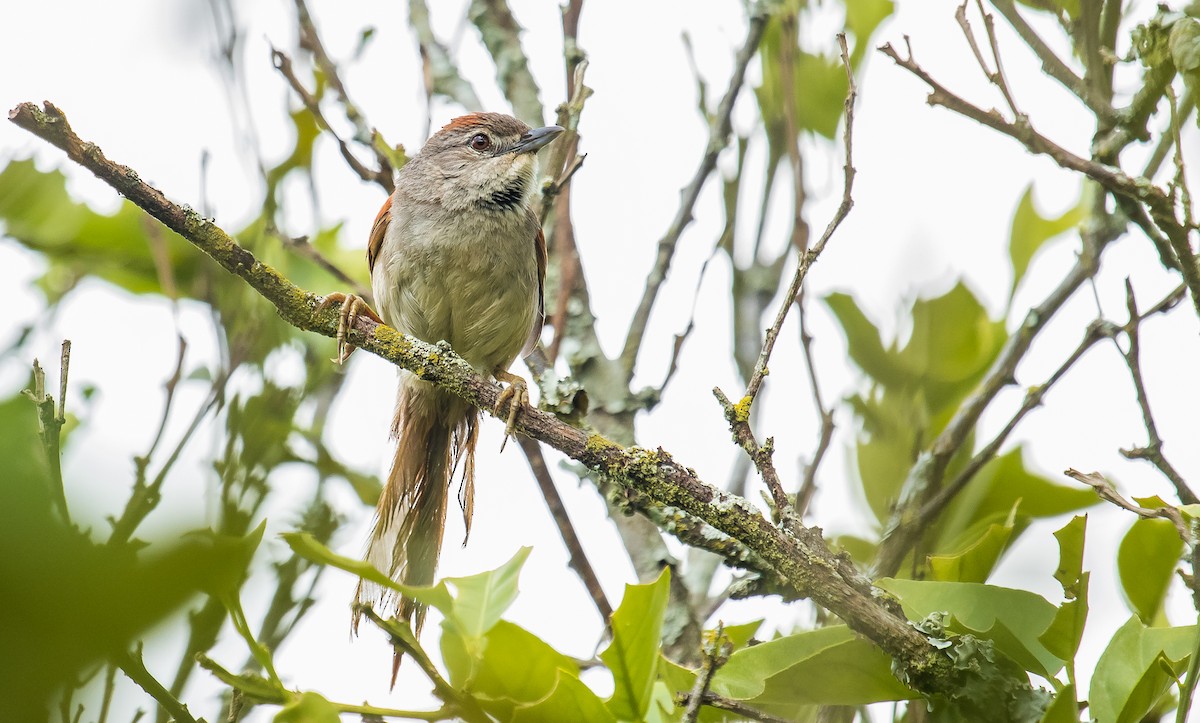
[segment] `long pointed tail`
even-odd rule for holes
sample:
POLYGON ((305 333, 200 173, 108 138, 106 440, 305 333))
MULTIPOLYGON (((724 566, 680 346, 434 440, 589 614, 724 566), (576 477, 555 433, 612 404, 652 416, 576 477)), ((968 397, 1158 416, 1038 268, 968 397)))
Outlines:
MULTIPOLYGON (((398 439, 395 457, 377 507, 375 524, 367 547, 366 560, 398 582, 414 586, 427 586, 433 583, 441 548, 447 510, 448 490, 453 472, 461 459, 465 466, 460 498, 468 531, 473 506, 474 450, 477 437, 477 411, 463 401, 405 373, 401 380, 392 432, 398 439)), ((361 579, 356 592, 353 625, 356 632, 359 620, 358 604, 394 603, 397 618, 411 622, 415 634, 419 634, 425 618, 425 606, 404 596, 395 596, 376 584, 361 579)), ((393 686, 401 657, 397 651, 393 671, 393 686)))

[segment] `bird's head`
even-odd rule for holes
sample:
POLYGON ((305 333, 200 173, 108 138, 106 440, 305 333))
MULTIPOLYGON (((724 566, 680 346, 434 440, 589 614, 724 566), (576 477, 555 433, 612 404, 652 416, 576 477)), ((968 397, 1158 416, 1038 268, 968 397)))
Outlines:
MULTIPOLYGON (((439 198, 421 199, 438 202, 447 209, 467 209, 472 207, 500 212, 522 209, 527 205, 537 171, 536 151, 548 144, 564 130, 557 125, 533 129, 516 118, 498 113, 477 113, 455 118, 431 137, 409 165, 415 165, 410 172, 424 176, 424 188, 438 194, 439 198)), ((406 166, 402 173, 411 170, 406 166)))

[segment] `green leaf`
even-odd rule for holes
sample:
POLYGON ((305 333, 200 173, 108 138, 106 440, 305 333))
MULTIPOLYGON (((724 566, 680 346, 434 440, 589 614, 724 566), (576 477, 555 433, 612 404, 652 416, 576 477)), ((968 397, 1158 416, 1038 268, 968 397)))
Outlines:
POLYGON ((988 369, 1007 338, 1003 321, 991 322, 983 305, 961 281, 943 296, 918 300, 912 308, 912 333, 907 343, 897 356, 898 361, 924 390, 932 414, 954 405, 970 390, 988 369))
POLYGON ((451 684, 475 697, 486 711, 502 720, 511 719, 515 706, 537 702, 551 694, 558 682, 560 672, 578 677, 578 665, 570 658, 561 654, 530 632, 510 622, 501 620, 485 633, 482 645, 472 645, 472 641, 465 640, 456 626, 443 622, 441 641, 442 655, 451 684), (473 653, 474 648, 481 651, 477 656, 473 653))
MULTIPOLYGON (((1119 545, 1117 564, 1122 590, 1132 610, 1147 624, 1153 624, 1157 622, 1183 548, 1183 543, 1174 525, 1167 520, 1137 518, 1119 545)), ((1147 500, 1147 506, 1153 508, 1166 505, 1162 500, 1147 500)))
POLYGON ((1014 213, 1011 225, 1009 244, 1009 253, 1013 271, 1013 278, 1009 293, 1011 297, 1019 285, 1033 257, 1046 242, 1076 227, 1082 222, 1084 215, 1082 199, 1057 218, 1047 218, 1042 216, 1035 207, 1033 199, 1033 185, 1031 182, 1025 189, 1014 213))
POLYGON ((1075 685, 1067 685, 1055 694, 1054 700, 1041 718, 1040 723, 1079 723, 1079 718, 1078 704, 1075 698, 1075 685))
POLYGON ((153 252, 157 247, 164 254, 177 283, 184 287, 190 286, 199 255, 190 250, 187 243, 174 234, 166 231, 131 202, 122 200, 116 213, 109 215, 97 213, 85 204, 76 203, 67 192, 65 175, 59 170, 40 172, 32 159, 10 161, 0 174, 0 219, 7 235, 29 249, 42 253, 48 262, 47 270, 37 283, 51 303, 55 303, 87 275, 99 278, 135 294, 162 292, 153 252))
POLYGON ((908 580, 885 578, 876 582, 877 586, 894 593, 900 600, 908 618, 921 621, 933 613, 949 611, 954 618, 948 628, 956 632, 966 632, 994 642, 997 649, 1026 669, 1048 678, 1061 669, 1063 662, 1042 644, 1038 638, 1052 625, 1057 609, 1043 598, 1031 592, 982 584, 908 580))
POLYGON ((444 581, 457 590, 452 607, 447 616, 466 637, 473 638, 480 637, 499 621, 501 616, 516 599, 518 592, 518 580, 521 569, 531 551, 531 547, 522 547, 509 561, 495 570, 466 577, 448 578, 444 581))
POLYGON ((893 357, 894 351, 885 348, 878 328, 867 318, 850 295, 842 293, 833 293, 823 299, 841 327, 847 342, 847 352, 854 363, 875 381, 885 386, 899 385, 905 378, 896 367, 896 361, 893 357))
POLYGON ((314 692, 304 692, 294 698, 280 710, 274 719, 274 723, 340 723, 340 717, 337 708, 322 696, 314 692))
POLYGON ((1079 648, 1089 612, 1088 589, 1091 573, 1082 573, 1077 581, 1076 597, 1066 601, 1059 607, 1051 624, 1039 639, 1046 648, 1057 657, 1065 661, 1073 660, 1079 648))
POLYGON ((1073 517, 1071 521, 1054 533, 1060 549, 1059 564, 1053 577, 1060 582, 1067 597, 1072 598, 1077 596, 1082 573, 1083 556, 1086 530, 1087 515, 1073 517))
POLYGON ((1002 554, 1006 549, 1013 532, 1015 516, 1018 506, 1014 505, 1007 519, 1000 523, 989 524, 981 535, 955 554, 935 555, 929 557, 930 574, 934 580, 958 582, 985 582, 1002 554))
POLYGON ((788 719, 795 719, 812 705, 862 705, 882 701, 904 700, 916 697, 916 693, 897 681, 891 671, 891 660, 873 645, 859 637, 846 626, 838 625, 793 634, 735 652, 713 678, 712 691, 745 702, 758 710, 788 719))
POLYGON ((511 719, 513 723, 560 723, 564 721, 586 721, 590 723, 604 723, 617 720, 603 701, 576 677, 560 671, 556 684, 551 694, 536 703, 515 708, 511 719))
POLYGON ((851 53, 851 65, 856 69, 867 49, 871 46, 870 38, 880 24, 895 11, 892 0, 846 0, 845 4, 846 10, 845 27, 853 36, 854 40, 853 49, 851 53))
POLYGON ((614 693, 607 702, 608 710, 619 719, 640 720, 649 708, 657 670, 662 623, 669 595, 670 575, 669 568, 664 568, 656 582, 640 585, 626 585, 625 594, 621 604, 612 616, 612 643, 599 655, 614 676, 614 693))
POLYGON ((762 626, 764 619, 760 619, 746 623, 730 625, 724 625, 722 629, 724 634, 729 640, 732 646, 735 651, 745 647, 762 626))
POLYGON ((1175 679, 1185 673, 1187 660, 1194 649, 1197 630, 1196 626, 1148 628, 1134 615, 1118 630, 1098 661, 1090 684, 1089 715, 1096 720, 1117 723, 1132 723, 1140 720, 1171 687, 1175 679))

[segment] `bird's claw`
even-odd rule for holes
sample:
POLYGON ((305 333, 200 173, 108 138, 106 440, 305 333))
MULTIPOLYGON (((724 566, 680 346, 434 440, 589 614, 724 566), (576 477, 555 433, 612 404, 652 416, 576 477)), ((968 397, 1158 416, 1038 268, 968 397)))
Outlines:
POLYGON ((349 331, 353 328, 360 315, 366 316, 380 324, 385 322, 372 310, 362 298, 352 293, 333 292, 325 296, 315 309, 319 312, 335 304, 340 304, 339 321, 336 337, 337 347, 337 358, 331 359, 334 363, 341 364, 345 363, 356 348, 348 340, 349 331))
POLYGON ((515 436, 515 423, 522 410, 531 403, 527 384, 523 378, 503 370, 497 370, 495 375, 498 380, 508 384, 500 393, 495 406, 495 412, 497 416, 501 415, 506 403, 509 405, 506 419, 505 435, 501 447, 503 452, 509 438, 515 436))

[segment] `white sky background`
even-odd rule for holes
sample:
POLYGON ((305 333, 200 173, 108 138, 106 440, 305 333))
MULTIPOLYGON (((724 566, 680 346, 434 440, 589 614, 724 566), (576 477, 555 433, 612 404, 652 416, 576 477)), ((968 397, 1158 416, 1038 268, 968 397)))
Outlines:
MULTIPOLYGON (((960 277, 1000 316, 1010 280, 1006 246, 1011 215, 1025 185, 1035 179, 1039 209, 1055 216, 1077 198, 1079 180, 1007 139, 924 102, 925 87, 879 54, 868 52, 857 111, 855 208, 809 278, 811 297, 847 290, 890 335, 910 299, 943 293, 960 277)), ((212 153, 207 194, 219 225, 235 230, 256 212, 260 193, 251 155, 232 129, 207 3, 128 0, 115 6, 77 1, 7 4, 0 12, 0 102, 50 99, 65 110, 77 132, 180 202, 199 204, 201 152, 212 153)), ((680 37, 689 33, 713 104, 720 97, 745 30, 740 2, 592 2, 585 4, 580 41, 592 61, 586 81, 594 90, 580 125, 588 161, 573 180, 576 230, 602 340, 610 354, 619 349, 655 249, 703 152, 707 131, 695 108, 695 86, 680 37)), ((175 338, 170 303, 88 282, 51 319, 38 319, 41 299, 28 285, 42 265, 10 240, 0 240, 0 287, 8 297, 0 337, 5 347, 26 324, 38 323, 26 355, 55 361, 61 338, 73 340, 71 407, 88 421, 64 461, 70 501, 102 535, 105 515, 119 511, 132 478, 131 458, 147 449, 161 411, 162 387, 174 364, 175 338), (86 383, 100 389, 91 405, 78 395, 86 383)), ((576 577, 519 450, 497 456, 501 426, 488 420, 481 434, 476 518, 470 546, 460 548, 461 522, 452 514, 440 573, 457 576, 493 568, 531 544, 520 597, 507 616, 571 656, 593 655, 602 624, 576 577)), ((1066 466, 1105 471, 1130 495, 1171 494, 1152 467, 1123 461, 1116 450, 1146 442, 1127 374, 1111 343, 1098 345, 1019 428, 1011 444, 1026 443, 1028 465, 1055 479, 1066 466)), ((724 485, 736 453, 710 387, 741 391, 731 359, 727 263, 719 257, 702 284, 697 327, 662 405, 639 420, 639 442, 663 447, 709 482, 724 485)), ((284 683, 340 700, 410 708, 433 702, 415 666, 404 666, 396 694, 386 691, 390 652, 378 634, 349 641, 350 576, 330 570, 318 591, 318 604, 275 656, 284 683)), ((424 140, 425 116, 418 55, 400 3, 309 2, 332 57, 349 59, 361 28, 373 24, 378 32, 359 62, 341 64, 349 92, 385 137, 415 152, 424 140)), ((1145 377, 1169 457, 1187 478, 1195 478, 1200 458, 1188 442, 1195 431, 1197 319, 1186 306, 1143 327, 1145 377)), ((292 147, 283 107, 294 102, 269 60, 268 41, 292 54, 296 45, 292 5, 284 0, 234 3, 246 28, 250 94, 264 154, 272 163, 292 147)), ((917 59, 947 86, 988 107, 1002 102, 986 85, 953 19, 953 2, 903 2, 876 36, 879 43, 911 35, 917 59)), ((673 335, 685 326, 700 267, 723 223, 715 177, 702 194, 647 335, 638 382, 657 385, 666 367, 673 335)), ((394 379, 390 365, 360 353, 331 421, 334 453, 367 471, 384 470, 394 379)), ((793 317, 775 348, 759 436, 775 435, 777 464, 791 490, 817 438, 793 317)), ((998 18, 1005 63, 1020 103, 1040 132, 1086 154, 1091 118, 1048 78, 998 18)), ((1109 636, 1129 615, 1116 586, 1115 549, 1131 519, 1113 509, 1091 510, 1086 567, 1092 570, 1092 611, 1079 664, 1083 683, 1109 636)), ((562 494, 613 605, 634 576, 599 500, 550 456, 562 494)), ((383 194, 353 177, 331 143, 322 141, 316 160, 321 226, 344 220, 347 243, 362 246, 383 194)), ((201 525, 213 515, 208 458, 215 439, 209 429, 197 436, 172 474, 163 505, 140 529, 151 540, 180 521, 201 525)), ((269 533, 243 597, 252 620, 260 617, 274 579, 266 562, 289 554, 275 534, 292 528, 316 481, 311 472, 297 468, 279 472, 267 509, 269 533)), ((1130 236, 1107 250, 1097 290, 1109 318, 1124 321, 1123 278, 1131 274, 1144 307, 1178 283, 1160 268, 1148 241, 1130 236)), ((852 429, 843 409, 834 443, 820 474, 814 521, 832 534, 866 529, 849 466, 852 429)), ((564 93, 558 8, 554 2, 513 1, 548 116, 564 93)), ((992 581, 1032 589, 1059 603, 1053 521, 1028 530, 992 581)), ((1097 307, 1084 289, 1046 330, 1017 375, 1022 385, 1039 384, 1075 348, 1097 307)), ((493 80, 493 67, 458 3, 432 3, 435 29, 445 43, 458 39, 459 67, 491 109, 507 110, 493 80)), ((44 168, 65 167, 73 194, 104 210, 116 208, 116 194, 22 131, 0 123, 0 160, 37 155, 44 168)), ((820 377, 828 400, 855 390, 859 375, 846 361, 843 338, 821 303, 811 313, 820 377)), ((820 232, 840 198, 840 158, 829 144, 805 141, 811 225, 820 232)), ((1037 258, 1015 302, 1018 310, 1042 299, 1071 264, 1077 240, 1064 237, 1037 258)), ((810 610, 760 600, 727 605, 720 616, 730 624, 769 615, 767 633, 810 620, 810 610)), ((215 358, 215 346, 202 307, 184 304, 180 317, 191 369, 215 358)), ((371 516, 343 484, 333 483, 335 505, 354 522, 334 542, 339 553, 358 555, 371 516)), ((173 622, 147 649, 147 664, 160 679, 170 679, 184 639, 173 622)), ((185 697, 194 713, 212 716, 219 685, 199 670, 185 697)), ((781 175, 767 241, 779 247, 788 233, 789 182, 781 175)), ((287 232, 313 232, 303 184, 293 183, 287 232)), ((177 439, 204 390, 183 386, 165 444, 177 439)), ((1001 427, 1024 393, 1014 388, 984 418, 982 439, 1001 427)), ((0 358, 0 389, 11 390, 24 383, 30 358, 0 358)), ((227 633, 211 656, 235 669, 246 657, 244 645, 227 633)), ((733 117, 739 134, 755 132, 753 98, 747 88, 733 117)), ((807 44, 831 47, 835 16, 805 35, 807 44)), ((297 360, 284 355, 269 368, 283 380, 298 378, 297 360)), ((752 144, 747 166, 761 169, 765 146, 761 134, 752 144)), ((1176 593, 1172 621, 1185 625, 1194 613, 1176 593)), ((459 111, 439 104, 432 110, 435 129, 459 111)), ((1183 141, 1194 159, 1197 137, 1191 127, 1183 141)), ((587 680, 602 694, 612 683, 594 675, 587 680)), ((755 213, 747 207, 741 231, 749 234, 755 213)), ((761 173, 751 170, 748 188, 759 189, 761 173)), ((115 719, 133 711, 127 694, 115 719)), ((435 651, 436 617, 425 642, 435 651)))

